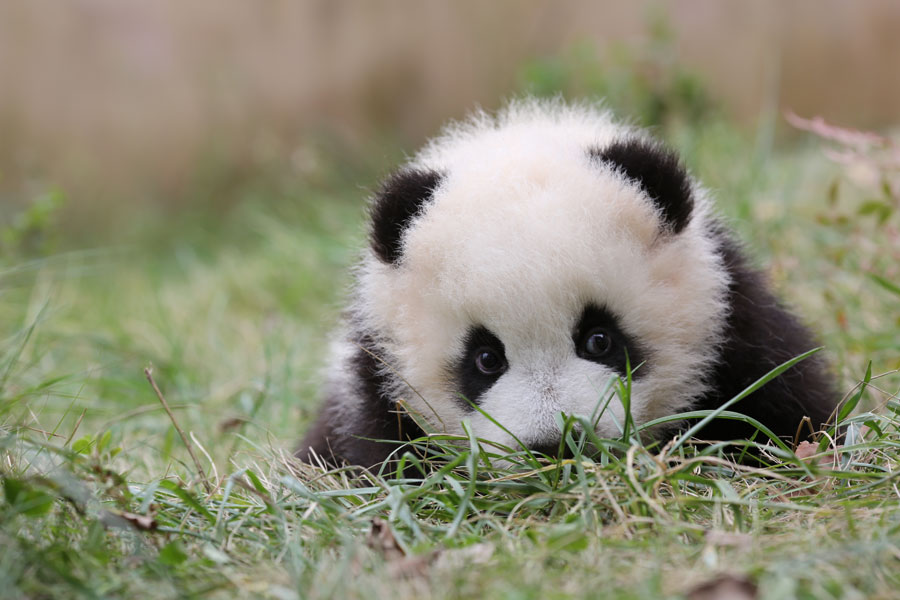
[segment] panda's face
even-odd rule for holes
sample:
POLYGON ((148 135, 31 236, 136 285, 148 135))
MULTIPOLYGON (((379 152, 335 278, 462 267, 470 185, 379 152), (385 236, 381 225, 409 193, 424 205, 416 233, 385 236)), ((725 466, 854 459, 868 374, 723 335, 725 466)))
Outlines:
MULTIPOLYGON (((466 419, 477 436, 514 446, 510 433, 530 447, 553 445, 559 440, 556 413, 596 416, 610 378, 625 375, 627 361, 636 369, 632 391, 632 417, 637 424, 684 409, 703 386, 702 377, 722 327, 726 285, 719 259, 704 227, 704 213, 684 173, 668 153, 644 142, 619 142, 590 147, 532 143, 502 150, 488 139, 481 150, 481 160, 445 160, 431 168, 413 169, 390 180, 373 212, 373 258, 365 263, 360 280, 368 319, 381 334, 400 380, 396 394, 439 429, 459 434, 466 419), (377 220, 390 217, 395 228, 388 227, 377 220), (661 192, 679 196, 660 200, 661 192), (471 407, 473 402, 494 420, 471 407)), ((624 417, 622 405, 614 398, 596 422, 599 435, 616 436, 624 417)))

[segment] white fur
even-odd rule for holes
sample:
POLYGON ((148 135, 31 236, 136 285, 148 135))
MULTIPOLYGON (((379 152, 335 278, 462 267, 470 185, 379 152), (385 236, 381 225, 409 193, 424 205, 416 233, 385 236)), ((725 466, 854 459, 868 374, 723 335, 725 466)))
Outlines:
MULTIPOLYGON (((360 267, 354 314, 361 329, 374 332, 396 364, 389 367, 398 375, 396 397, 405 400, 437 429, 461 434, 461 421, 468 418, 477 436, 512 445, 508 435, 481 415, 466 409, 453 381, 448 380, 447 365, 457 360, 468 328, 482 324, 503 341, 510 369, 480 399, 480 406, 525 443, 539 443, 556 437, 555 413, 591 415, 600 400, 599 392, 613 373, 609 368, 577 357, 571 335, 584 306, 589 302, 606 307, 620 318, 623 329, 646 349, 646 374, 633 383, 632 416, 638 424, 685 409, 703 389, 705 372, 715 356, 727 310, 724 298, 728 279, 708 229, 711 212, 705 191, 695 185, 693 218, 679 235, 664 233, 656 208, 640 189, 613 169, 590 161, 588 149, 643 134, 614 122, 608 113, 594 107, 527 101, 512 104, 495 118, 482 113, 447 129, 410 162, 411 166, 438 170, 445 175, 432 200, 404 234, 401 264, 387 266, 369 251, 360 267)), ((615 418, 622 422, 622 407, 615 399, 598 423, 598 434, 616 436, 615 418)))

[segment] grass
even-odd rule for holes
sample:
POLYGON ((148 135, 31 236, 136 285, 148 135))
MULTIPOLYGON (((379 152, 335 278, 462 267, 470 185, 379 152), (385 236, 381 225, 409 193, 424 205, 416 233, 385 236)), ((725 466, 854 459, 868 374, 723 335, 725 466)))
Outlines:
MULTIPOLYGON (((823 441, 819 455, 800 459, 787 448, 768 447, 773 467, 734 466, 717 448, 686 439, 664 447, 643 447, 626 425, 619 440, 589 440, 603 451, 589 459, 569 432, 575 458, 551 461, 469 440, 430 440, 420 448, 445 459, 416 479, 318 469, 292 461, 290 451, 315 413, 328 332, 335 321, 347 269, 363 236, 360 185, 373 185, 375 174, 324 169, 315 178, 247 188, 224 216, 211 210, 189 219, 149 215, 124 243, 114 235, 47 254, 6 254, 0 268, 0 588, 8 598, 53 597, 488 598, 696 598, 695 587, 728 574, 746 579, 766 598, 892 598, 900 585, 900 490, 900 406, 896 397, 900 351, 897 295, 892 290, 892 265, 884 257, 897 252, 896 214, 880 223, 854 212, 869 192, 850 183, 821 157, 818 145, 771 150, 716 122, 693 133, 675 128, 668 135, 719 198, 721 208, 768 265, 776 287, 817 326, 853 411, 843 417, 853 439, 838 450, 823 441), (149 368, 196 456, 197 467, 143 373, 149 368)), ((627 384, 617 390, 627 401, 627 384)))

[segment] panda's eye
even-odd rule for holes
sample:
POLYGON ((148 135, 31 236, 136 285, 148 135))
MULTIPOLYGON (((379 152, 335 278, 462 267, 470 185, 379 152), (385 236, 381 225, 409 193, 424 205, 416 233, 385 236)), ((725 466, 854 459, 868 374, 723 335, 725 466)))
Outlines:
POLYGON ((482 374, 489 375, 497 375, 507 368, 503 357, 490 347, 481 347, 474 352, 475 360, 475 365, 482 374))
POLYGON ((462 341, 463 349, 456 360, 447 365, 451 368, 460 393, 460 403, 464 410, 473 410, 473 404, 478 404, 485 393, 502 378, 510 368, 505 353, 505 346, 498 336, 484 326, 476 325, 469 329, 462 341))
MULTIPOLYGON (((572 332, 572 339, 576 356, 582 359, 596 363, 614 371, 623 376, 627 374, 628 369, 643 364, 647 355, 643 347, 636 338, 629 335, 625 330, 614 313, 599 305, 591 303, 586 305, 572 332)), ((649 367, 645 364, 640 370, 640 376, 647 372, 649 367)))
POLYGON ((613 345, 612 336, 608 331, 602 328, 595 328, 588 332, 584 339, 583 353, 592 358, 601 357, 609 353, 613 345))

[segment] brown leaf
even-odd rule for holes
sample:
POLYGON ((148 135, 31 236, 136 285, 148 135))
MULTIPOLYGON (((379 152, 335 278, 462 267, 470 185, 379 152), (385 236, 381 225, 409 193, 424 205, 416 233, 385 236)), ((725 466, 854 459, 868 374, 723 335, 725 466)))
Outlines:
POLYGON ((387 522, 379 518, 373 518, 370 529, 367 535, 366 542, 368 546, 383 556, 388 561, 394 561, 404 557, 406 553, 397 541, 387 522))
POLYGON ((818 444, 807 441, 801 441, 798 445, 794 452, 797 457, 809 464, 825 468, 829 468, 832 464, 834 460, 833 456, 825 455, 821 456, 817 459, 812 458, 819 454, 818 448, 818 444))
POLYGON ((474 544, 468 547, 450 550, 440 549, 416 555, 407 555, 396 539, 388 523, 379 518, 374 518, 366 538, 367 546, 382 556, 386 563, 387 571, 391 577, 398 578, 422 577, 428 575, 432 567, 439 569, 461 569, 468 565, 487 563, 494 554, 494 546, 484 543, 474 544))
POLYGON ((151 516, 147 515, 140 515, 128 512, 124 512, 104 510, 100 513, 100 521, 108 526, 119 527, 125 527, 130 526, 142 531, 153 531, 157 529, 159 525, 157 521, 151 516))
POLYGON ((220 421, 218 425, 220 432, 227 432, 239 428, 248 421, 245 418, 237 416, 231 416, 233 417, 228 417, 220 421))
POLYGON ((433 558, 433 554, 424 554, 404 557, 392 562, 387 565, 390 576, 397 578, 402 578, 407 579, 415 577, 422 577, 428 574, 433 558))
POLYGON ((407 555, 398 542, 387 522, 379 518, 373 518, 366 540, 367 546, 382 556, 386 563, 387 571, 392 578, 408 578, 426 576, 431 565, 440 552, 434 552, 418 555, 407 555))
POLYGON ((758 587, 745 576, 724 574, 719 576, 712 580, 696 586, 685 595, 688 600, 758 600, 758 587))
POLYGON ((795 455, 802 460, 808 459, 818 453, 818 445, 807 441, 800 442, 795 451, 795 455))

